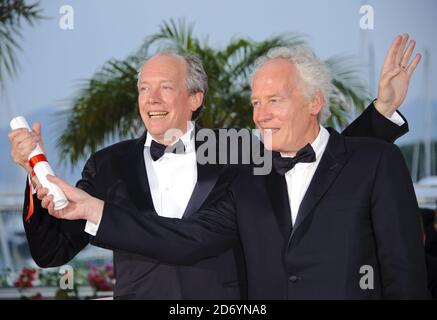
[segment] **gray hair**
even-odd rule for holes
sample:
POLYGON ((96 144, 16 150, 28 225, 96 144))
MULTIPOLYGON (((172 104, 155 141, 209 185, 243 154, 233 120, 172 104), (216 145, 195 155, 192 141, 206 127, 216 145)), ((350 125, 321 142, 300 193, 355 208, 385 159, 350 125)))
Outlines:
POLYGON ((321 111, 318 116, 319 123, 323 123, 331 114, 329 108, 327 106, 332 88, 332 79, 330 71, 326 65, 314 54, 312 50, 305 46, 301 45, 290 47, 279 47, 270 49, 267 53, 256 60, 250 79, 251 86, 252 86, 254 76, 264 64, 275 59, 284 59, 295 65, 299 73, 304 86, 304 94, 305 98, 309 99, 313 98, 316 93, 320 92, 324 99, 324 104, 321 111))
MULTIPOLYGON (((183 59, 187 66, 187 72, 186 81, 187 89, 190 94, 201 92, 203 93, 203 99, 200 107, 193 113, 192 118, 193 120, 197 119, 201 112, 204 107, 206 97, 208 90, 208 78, 201 60, 198 56, 192 54, 184 53, 183 54, 168 50, 157 53, 153 56, 164 55, 168 55, 183 59)), ((138 78, 137 85, 139 88, 139 84, 141 77, 141 72, 145 63, 150 59, 150 58, 142 64, 138 72, 138 78)))

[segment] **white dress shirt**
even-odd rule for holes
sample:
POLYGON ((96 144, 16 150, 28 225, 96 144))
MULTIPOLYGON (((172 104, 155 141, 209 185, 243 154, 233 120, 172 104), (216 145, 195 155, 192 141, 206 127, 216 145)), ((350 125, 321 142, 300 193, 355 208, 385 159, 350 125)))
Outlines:
POLYGON ((190 128, 180 139, 185 145, 185 154, 165 153, 159 160, 153 161, 150 155, 150 146, 153 139, 148 133, 145 143, 144 156, 150 189, 155 210, 161 216, 173 218, 182 218, 184 212, 186 208, 197 181, 197 171, 196 154, 194 138, 194 125, 190 122, 190 128))
MULTIPOLYGON (((148 132, 144 147, 144 152, 145 168, 147 175, 154 207, 158 215, 173 218, 182 218, 195 186, 197 182, 197 169, 196 154, 194 136, 194 125, 191 121, 189 130, 179 138, 185 145, 185 154, 165 153, 160 159, 153 161, 150 154, 150 148, 152 140, 156 141, 148 132)), ((85 231, 94 236, 96 235, 100 222, 97 225, 87 220, 85 231)))
POLYGON ((392 116, 389 117, 385 116, 386 118, 399 126, 402 126, 405 122, 403 118, 400 115, 398 111, 397 111, 393 113, 392 116))
MULTIPOLYGON (((185 154, 181 154, 165 153, 161 158, 156 161, 152 160, 150 154, 150 146, 153 138, 147 133, 144 151, 144 156, 150 189, 155 210, 161 216, 176 218, 181 218, 184 212, 195 186, 197 182, 197 167, 194 136, 194 127, 193 122, 190 122, 190 129, 180 138, 184 144, 186 149, 185 154)), ((306 163, 299 163, 291 170, 285 174, 287 185, 293 224, 294 224, 300 204, 318 165, 320 158, 323 153, 330 135, 325 128, 321 127, 320 133, 314 142, 311 144, 316 154, 316 162, 308 164, 306 163)), ((85 232, 95 236, 99 227, 100 221, 96 224, 88 220, 85 227, 85 232)), ((404 124, 405 122, 397 111, 390 117, 386 118, 400 126, 404 124)))
MULTIPOLYGON (((329 132, 324 127, 320 126, 320 131, 318 135, 311 145, 316 155, 316 161, 311 163, 298 163, 290 170, 285 174, 288 196, 291 212, 292 223, 294 226, 300 206, 300 205, 312 179, 327 145, 329 138, 329 132)), ((405 122, 398 112, 396 112, 390 117, 385 117, 401 127, 405 122)))
MULTIPOLYGON (((309 163, 297 163, 292 169, 285 173, 285 177, 287 186, 288 197, 291 211, 292 224, 294 225, 299 209, 300 205, 312 179, 327 145, 329 138, 329 132, 324 127, 320 126, 320 130, 318 135, 316 138, 311 144, 316 156, 316 161, 309 163)), ((280 154, 284 157, 288 157, 287 156, 280 154)))

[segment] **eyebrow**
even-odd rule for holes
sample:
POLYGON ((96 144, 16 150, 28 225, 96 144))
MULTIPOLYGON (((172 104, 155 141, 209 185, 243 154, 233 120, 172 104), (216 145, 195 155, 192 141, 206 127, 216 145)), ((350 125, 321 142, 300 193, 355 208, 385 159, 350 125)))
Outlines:
MULTIPOLYGON (((279 94, 270 94, 272 95, 268 95, 267 98, 277 97, 281 97, 281 95, 279 94)), ((252 96, 251 95, 250 100, 261 99, 256 96, 252 96)))
MULTIPOLYGON (((161 84, 164 83, 172 83, 175 81, 171 80, 162 80, 158 82, 161 84)), ((142 80, 144 81, 140 81, 139 84, 147 84, 150 82, 148 81, 142 80)))

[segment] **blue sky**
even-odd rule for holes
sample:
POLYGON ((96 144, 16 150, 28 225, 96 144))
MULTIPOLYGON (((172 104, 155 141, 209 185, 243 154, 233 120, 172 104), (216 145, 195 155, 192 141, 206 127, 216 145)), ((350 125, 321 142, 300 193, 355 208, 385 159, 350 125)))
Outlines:
MULTIPOLYGON (((68 105, 68 99, 73 97, 79 80, 90 77, 110 58, 122 59, 137 49, 148 35, 155 33, 163 20, 184 17, 186 21, 195 23, 195 35, 208 37, 210 44, 217 47, 224 46, 232 37, 239 36, 260 40, 276 34, 295 31, 306 35, 309 43, 317 54, 324 59, 337 54, 347 54, 357 56, 357 62, 366 63, 360 50, 363 37, 375 47, 376 76, 378 76, 387 49, 396 34, 407 32, 417 41, 417 51, 423 52, 427 48, 430 53, 429 83, 432 101, 437 101, 437 43, 433 34, 437 29, 437 0, 384 0, 374 1, 346 0, 264 1, 244 0, 236 1, 164 0, 158 1, 124 0, 42 0, 44 15, 52 17, 32 27, 23 27, 22 51, 19 57, 21 67, 18 76, 7 84, 7 92, 0 97, 0 129, 2 133, 6 132, 11 114, 27 115, 42 120, 46 131, 47 144, 51 144, 59 133, 49 126, 47 113, 68 105), (360 14, 359 9, 364 2, 374 7, 375 19, 375 29, 363 32, 359 27, 360 14), (71 5, 74 10, 74 30, 59 29, 60 7, 65 4, 71 5)), ((423 63, 416 70, 408 97, 401 110, 410 121, 410 133, 400 143, 416 139, 422 135, 424 122, 423 99, 424 68, 423 63)), ((0 167, 0 185, 10 179, 10 172, 6 178, 5 171, 16 172, 8 156, 8 162, 0 167)), ((0 138, 0 147, 9 154, 6 138, 4 134, 0 138)), ((74 181, 79 177, 74 172, 70 178, 74 181)), ((362 77, 367 82, 366 73, 362 77)))

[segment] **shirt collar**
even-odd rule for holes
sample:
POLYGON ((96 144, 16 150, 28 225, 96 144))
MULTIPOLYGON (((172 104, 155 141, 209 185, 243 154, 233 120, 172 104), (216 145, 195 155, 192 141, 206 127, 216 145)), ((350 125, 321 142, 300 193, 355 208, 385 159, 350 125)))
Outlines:
MULTIPOLYGON (((305 168, 313 165, 319 162, 324 152, 328 142, 329 138, 329 133, 327 129, 320 125, 320 129, 318 134, 315 140, 311 143, 310 143, 315 153, 316 157, 316 161, 311 163, 303 163, 301 162, 296 164, 296 166, 291 170, 287 172, 287 173, 291 172, 297 168, 305 168)), ((281 156, 286 157, 290 157, 288 156, 284 156, 281 152, 281 156)))
POLYGON ((311 143, 311 145, 316 155, 316 161, 319 161, 325 149, 329 139, 329 133, 327 129, 320 125, 320 130, 318 135, 315 140, 311 143))
MULTIPOLYGON (((194 135, 194 122, 190 120, 188 130, 179 138, 183 143, 185 147, 185 151, 186 153, 191 152, 195 150, 194 135)), ((156 139, 153 138, 151 134, 147 131, 146 140, 144 146, 146 147, 150 147, 151 145, 152 140, 153 140, 159 143, 156 139)), ((173 144, 177 142, 177 140, 176 140, 173 144)))

